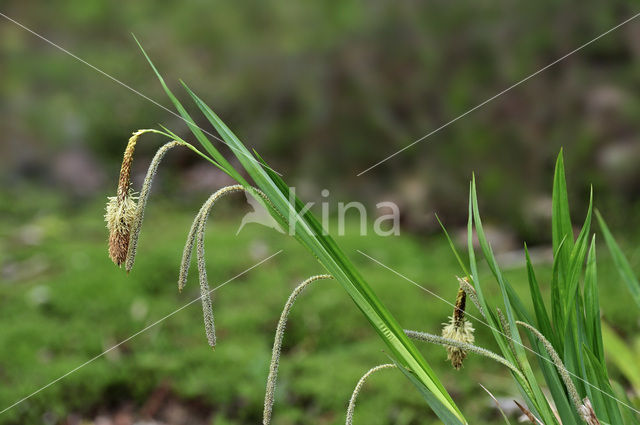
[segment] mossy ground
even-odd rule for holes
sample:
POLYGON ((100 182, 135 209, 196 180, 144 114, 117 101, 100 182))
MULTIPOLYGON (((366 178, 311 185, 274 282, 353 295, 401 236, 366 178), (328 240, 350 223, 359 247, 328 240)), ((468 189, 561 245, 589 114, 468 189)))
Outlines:
MULTIPOLYGON (((96 203, 66 212, 41 207, 37 212, 14 205, 0 224, 2 270, 0 296, 0 411, 198 297, 197 271, 192 267, 188 285, 182 294, 177 292, 176 281, 183 246, 193 213, 167 206, 151 207, 143 227, 136 266, 129 275, 112 264, 106 254, 106 230, 101 220, 103 205, 96 203)), ((282 248, 282 253, 222 287, 213 294, 219 346, 214 351, 206 344, 199 301, 190 305, 1 415, 0 424, 43 422, 43 414, 54 422, 63 420, 71 411, 89 416, 97 410, 129 401, 140 406, 157 387, 165 384, 179 397, 210 409, 213 424, 259 423, 273 335, 283 303, 295 285, 310 275, 323 272, 318 263, 291 238, 252 224, 235 236, 240 221, 226 210, 210 219, 206 249, 211 287, 217 286, 282 248)), ((358 378, 371 367, 388 361, 381 341, 336 281, 321 281, 309 288, 293 308, 285 338, 273 421, 278 424, 337 424, 343 422, 347 401, 358 378)), ((454 276, 460 273, 443 237, 419 238, 407 234, 397 237, 357 236, 356 226, 337 241, 404 327, 438 333, 452 307, 362 256, 358 248, 452 302, 458 289, 454 276)), ((507 369, 471 354, 459 372, 447 365, 444 348, 421 344, 420 349, 472 424, 497 423, 500 419, 492 403, 477 383, 482 383, 498 397, 520 398, 507 369)), ((388 369, 372 379, 367 385, 356 410, 357 424, 423 424, 438 423, 418 394, 403 376, 388 369)), ((634 312, 618 306, 627 291, 609 271, 606 255, 600 270, 601 294, 605 317, 621 329, 635 326, 634 312)), ((522 269, 512 269, 505 274, 527 301, 526 275, 522 269)), ((486 326, 476 323, 476 342, 494 350, 486 326)), ((495 303, 501 298, 485 270, 484 284, 495 303)), ((538 279, 546 283, 549 267, 542 266, 538 279)))

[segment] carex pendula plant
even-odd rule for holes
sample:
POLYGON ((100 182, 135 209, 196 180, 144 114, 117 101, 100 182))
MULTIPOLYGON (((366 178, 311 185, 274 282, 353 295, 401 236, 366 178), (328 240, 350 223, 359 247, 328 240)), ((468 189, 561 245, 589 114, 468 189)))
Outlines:
MULTIPOLYGON (((317 259, 327 276, 338 281, 386 345, 390 357, 402 367, 408 378, 418 389, 436 415, 446 424, 459 425, 468 423, 427 362, 408 337, 386 306, 377 296, 352 263, 332 238, 326 233, 312 212, 305 208, 301 200, 291 194, 286 183, 256 152, 249 151, 235 135, 205 103, 182 82, 182 86, 203 115, 215 129, 248 176, 244 178, 239 169, 235 169, 198 126, 168 86, 145 52, 142 50, 163 88, 191 133, 202 147, 202 151, 184 140, 174 132, 164 127, 134 133, 133 140, 126 149, 116 197, 108 202, 106 218, 110 233, 109 252, 111 258, 118 267, 124 264, 127 271, 132 270, 148 192, 143 188, 138 198, 132 190, 130 180, 130 168, 137 139, 146 132, 154 132, 165 136, 173 143, 187 147, 235 180, 237 185, 221 189, 210 197, 197 214, 188 235, 179 276, 179 289, 184 287, 193 250, 196 251, 207 342, 214 347, 216 342, 214 322, 204 256, 204 232, 210 208, 223 195, 244 190, 265 207, 281 228, 286 229, 317 259)), ((265 424, 269 421, 273 399, 269 399, 270 385, 274 387, 278 355, 271 366, 272 384, 268 383, 265 404, 265 424)), ((150 167, 147 175, 149 188, 157 169, 157 165, 168 148, 157 154, 158 161, 150 167)), ((277 334, 273 354, 278 354, 276 347, 277 334)))
MULTIPOLYGON (((468 352, 481 355, 507 366, 517 385, 524 403, 515 402, 529 422, 537 424, 609 424, 638 425, 640 412, 631 403, 620 385, 610 379, 605 360, 597 278, 595 234, 591 233, 592 193, 584 224, 575 238, 570 216, 562 150, 556 161, 552 199, 552 238, 554 254, 550 284, 550 306, 545 303, 536 273, 525 244, 525 263, 533 312, 529 310, 502 272, 484 232, 479 211, 475 176, 470 185, 467 243, 469 261, 466 265, 444 227, 443 231, 466 277, 458 278, 459 288, 453 315, 445 325, 441 336, 410 330, 405 331, 409 338, 445 346, 453 367, 459 370, 468 352), (502 307, 492 306, 485 296, 480 281, 473 240, 474 230, 477 235, 481 251, 502 296, 502 307), (479 326, 487 326, 500 349, 500 355, 473 344, 473 327, 463 322, 470 317, 479 326), (465 298, 471 299, 477 311, 475 315, 465 314, 465 298), (535 363, 542 374, 543 382, 534 373, 535 363), (528 344, 522 340, 519 329, 527 336, 528 344)), ((627 286, 634 300, 638 302, 640 291, 638 280, 600 214, 596 212, 603 235, 620 276, 627 286)), ((359 382, 349 405, 347 424, 352 423, 355 400, 367 377, 391 365, 382 365, 369 370, 359 382)), ((612 341, 610 334, 606 341, 612 341)))
MULTIPOLYGON (((125 151, 116 196, 109 199, 105 217, 109 230, 109 254, 114 263, 130 272, 134 264, 138 240, 150 187, 162 158, 172 147, 187 147, 234 179, 237 184, 219 190, 210 196, 198 212, 188 233, 178 279, 180 291, 187 283, 187 272, 195 248, 207 341, 214 348, 216 343, 215 326, 205 261, 204 238, 207 220, 214 204, 226 194, 246 192, 264 206, 281 228, 290 230, 291 235, 318 260, 324 272, 307 280, 294 290, 282 313, 275 337, 264 404, 263 423, 270 424, 282 340, 289 310, 298 295, 309 283, 322 279, 334 279, 341 285, 386 345, 391 362, 371 369, 357 385, 348 407, 347 423, 352 423, 356 399, 367 378, 379 370, 395 367, 417 388, 435 414, 447 425, 467 424, 466 419, 412 341, 416 340, 444 346, 453 367, 459 370, 469 352, 481 355, 505 365, 513 376, 523 400, 522 409, 537 421, 546 424, 638 424, 637 416, 620 413, 630 405, 613 392, 605 364, 601 332, 596 267, 595 237, 591 237, 591 201, 584 226, 575 240, 569 213, 562 154, 558 159, 554 181, 552 234, 554 254, 550 314, 543 300, 534 270, 527 252, 526 267, 534 312, 529 311, 502 273, 482 228, 474 178, 470 187, 468 233, 468 269, 449 240, 464 273, 459 286, 453 313, 439 335, 424 332, 404 330, 337 244, 323 229, 319 222, 297 197, 292 197, 287 183, 255 152, 248 149, 201 98, 182 81, 182 86, 200 112, 214 128, 240 165, 235 169, 198 126, 142 50, 163 88, 192 135, 202 145, 202 151, 167 128, 139 131, 133 134, 125 151), (136 144, 140 136, 149 131, 171 139, 154 157, 139 196, 131 188, 130 171, 136 144), (478 237, 481 251, 502 294, 502 306, 491 306, 483 294, 473 242, 474 230, 478 237), (498 354, 477 346, 473 334, 472 318, 488 326, 499 348, 498 354), (478 310, 476 318, 465 312, 467 299, 471 300, 478 310), (544 385, 535 374, 531 359, 535 359, 544 379, 544 385), (521 330, 528 338, 528 346, 522 341, 521 330)), ((617 257, 622 275, 629 277, 622 261, 617 257)))
MULTIPOLYGON (((478 311, 477 322, 489 327, 502 357, 518 369, 520 373, 511 372, 526 405, 525 409, 539 422, 546 424, 638 424, 638 410, 633 407, 623 392, 615 392, 606 367, 603 344, 596 264, 596 236, 591 230, 593 195, 591 191, 586 218, 576 238, 570 216, 562 150, 556 161, 552 198, 552 240, 554 256, 550 281, 550 305, 545 303, 536 272, 525 244, 525 263, 533 312, 526 305, 503 274, 485 234, 480 216, 475 177, 470 182, 468 233, 468 268, 462 260, 444 226, 444 233, 466 277, 459 283, 473 299, 478 311), (478 262, 473 244, 474 231, 477 236, 481 252, 502 296, 502 306, 491 306, 485 295, 478 271, 478 262), (533 358, 544 379, 543 383, 535 376, 533 358), (528 345, 522 340, 520 330, 527 337, 528 345)), ((619 269, 633 293, 630 269, 601 218, 603 232, 619 269)))

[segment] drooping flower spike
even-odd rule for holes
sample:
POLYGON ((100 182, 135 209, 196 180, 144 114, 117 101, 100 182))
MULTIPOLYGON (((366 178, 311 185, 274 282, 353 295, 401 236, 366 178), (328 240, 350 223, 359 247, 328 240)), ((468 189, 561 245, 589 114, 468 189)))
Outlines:
MULTIPOLYGON (((187 282, 188 272, 191 261, 192 254, 196 241, 201 219, 205 210, 211 209, 217 200, 226 195, 242 191, 248 191, 241 185, 232 185, 221 189, 211 195, 209 199, 201 207, 193 222, 189 231, 183 252, 178 281, 178 288, 181 293, 187 282)), ((263 199, 267 204, 272 205, 271 201, 264 192, 256 188, 251 188, 252 191, 263 199)))
POLYGON ((269 373, 267 381, 264 404, 263 417, 263 425, 269 425, 271 419, 274 400, 278 369, 282 343, 289 314, 294 303, 298 296, 302 293, 305 288, 315 281, 334 278, 330 275, 316 275, 305 280, 296 287, 289 297, 282 311, 277 327, 273 347, 269 373))
POLYGON ((137 249, 137 245, 146 206, 150 192, 152 183, 157 173, 159 165, 162 160, 168 151, 177 146, 184 146, 183 142, 174 140, 165 144, 157 151, 152 160, 148 169, 144 180, 131 226, 129 244, 125 266, 127 273, 131 270, 134 264, 137 249))
POLYGON ((353 419, 357 398, 368 378, 375 373, 381 370, 392 368, 397 368, 396 364, 382 364, 372 368, 361 377, 356 386, 349 401, 346 416, 346 425, 353 425, 353 419))
MULTIPOLYGON (((178 281, 178 288, 181 292, 187 282, 188 272, 194 247, 196 247, 197 264, 199 275, 199 279, 205 331, 208 343, 213 348, 215 348, 216 342, 216 338, 214 318, 212 307, 211 292, 208 282, 207 276, 205 254, 204 246, 205 242, 205 234, 207 221, 213 207, 217 201, 226 195, 247 190, 243 185, 232 185, 220 189, 210 196, 200 209, 193 222, 189 232, 183 253, 178 281)), ((254 188, 249 189, 262 198, 266 203, 271 204, 267 196, 261 190, 254 188)))
POLYGON ((197 227, 197 263, 199 274, 199 279, 205 331, 208 343, 213 348, 215 348, 216 342, 216 338, 214 320, 210 290, 208 283, 204 247, 204 235, 206 227, 206 223, 213 205, 221 198, 227 194, 244 190, 243 186, 238 185, 223 188, 214 193, 205 203, 197 227))
POLYGON ((591 404, 588 398, 581 400, 576 387, 571 378, 570 373, 565 366, 560 357, 549 340, 537 329, 528 323, 516 320, 516 324, 526 328, 540 341, 551 358, 561 378, 564 383, 571 400, 576 410, 585 422, 590 425, 599 424, 599 422, 593 411, 591 404))
POLYGON ((160 161, 168 150, 179 145, 187 145, 183 142, 175 141, 166 144, 158 150, 147 172, 139 201, 131 187, 131 168, 137 143, 140 136, 146 133, 163 133, 153 129, 144 129, 134 132, 128 141, 124 154, 118 181, 116 197, 108 197, 105 218, 109 232, 109 255, 112 261, 120 267, 124 262, 127 272, 131 270, 134 261, 139 232, 152 181, 156 174, 160 161))
MULTIPOLYGON (((517 375, 523 380, 526 380, 521 371, 513 364, 503 357, 487 349, 462 341, 428 333, 410 330, 404 330, 405 334, 411 339, 444 346, 448 349, 452 347, 456 348, 465 352, 471 352, 480 355, 504 365, 517 375)), ((350 400, 347 412, 346 421, 346 425, 352 425, 356 399, 362 388, 366 380, 374 373, 380 370, 388 368, 397 367, 393 364, 385 364, 373 368, 364 375, 357 384, 350 400)))
POLYGON ((513 364, 501 356, 491 351, 467 342, 423 332, 408 330, 404 330, 405 334, 411 339, 441 345, 447 347, 454 347, 465 352, 465 358, 467 352, 471 352, 493 360, 504 365, 524 380, 525 378, 521 371, 513 364))

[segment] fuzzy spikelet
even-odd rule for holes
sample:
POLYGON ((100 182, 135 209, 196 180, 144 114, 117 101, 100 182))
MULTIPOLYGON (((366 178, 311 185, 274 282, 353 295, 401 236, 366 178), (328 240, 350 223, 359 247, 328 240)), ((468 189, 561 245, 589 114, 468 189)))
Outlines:
POLYGON ((398 367, 394 364, 383 364, 375 367, 371 369, 361 377, 354 390, 350 399, 347 411, 346 418, 346 425, 352 425, 356 402, 357 398, 363 387, 367 379, 373 374, 381 370, 390 368, 394 368, 398 367))
MULTIPOLYGON (((474 330, 473 326, 464 319, 462 326, 455 324, 452 316, 451 321, 446 324, 442 331, 442 336, 460 342, 471 344, 474 342, 474 338, 473 334, 474 330)), ((453 346, 446 346, 447 353, 447 357, 451 362, 452 366, 456 369, 460 369, 465 358, 466 358, 467 354, 466 350, 453 346)))
POLYGON ((316 281, 326 279, 332 279, 332 275, 317 275, 309 278, 298 285, 291 294, 286 302, 282 312, 277 327, 272 352, 272 356, 266 388, 265 395, 263 415, 263 425, 270 425, 275 394, 275 390, 280 358, 282 344, 284 336, 284 333, 289 315, 295 301, 307 286, 316 281))
POLYGON ((581 401, 576 387, 571 378, 570 373, 566 368, 557 352, 552 345, 541 332, 531 325, 525 322, 520 321, 516 321, 517 324, 526 328, 542 343, 557 369, 560 376, 564 383, 571 400, 576 410, 585 422, 590 425, 599 423, 593 412, 590 401, 586 398, 582 401, 581 401))
POLYGON ((226 194, 244 190, 243 186, 238 185, 223 188, 214 193, 206 202, 201 214, 197 229, 197 243, 196 247, 202 305, 203 309, 203 316, 207 341, 212 348, 215 348, 216 343, 216 339, 213 310, 212 309, 211 291, 209 287, 207 276, 204 245, 205 243, 205 234, 206 224, 213 205, 222 197, 226 194))
POLYGON ((129 140, 124 154, 119 177, 117 191, 115 197, 109 197, 107 202, 105 218, 109 232, 109 256, 114 263, 119 266, 126 261, 129 245, 131 226, 135 218, 136 208, 136 201, 130 189, 130 181, 131 167, 136 144, 139 137, 146 130, 139 130, 132 134, 129 140))
POLYGON ((469 283, 469 279, 467 277, 461 278, 456 276, 460 287, 469 297, 483 317, 486 319, 486 316, 482 307, 477 297, 477 294, 473 286, 469 283))
POLYGON ((131 166, 133 161, 133 157, 138 138, 145 131, 140 130, 133 133, 129 140, 124 154, 119 177, 117 193, 118 200, 123 200, 129 190, 130 182, 131 166))
POLYGON ((453 346, 463 350, 475 353, 493 360, 506 366, 510 369, 523 380, 527 380, 517 367, 502 357, 491 351, 481 347, 476 346, 470 343, 463 342, 443 337, 425 332, 421 332, 409 330, 404 330, 405 334, 411 339, 418 340, 445 346, 453 346))
POLYGON ((233 185, 221 189, 213 194, 202 206, 195 218, 190 229, 184 249, 181 263, 178 281, 178 288, 181 293, 187 282, 188 273, 192 255, 193 249, 195 245, 200 223, 204 215, 208 216, 210 210, 218 199, 225 195, 241 191, 253 192, 262 198, 265 202, 271 206, 274 211, 277 211, 270 200, 265 193, 254 187, 247 189, 240 185, 233 185))
POLYGON ((202 206, 195 218, 190 229, 183 252, 178 283, 178 289, 181 292, 186 284, 193 249, 197 238, 202 241, 202 245, 198 245, 198 249, 201 250, 201 260, 202 264, 198 263, 199 271, 202 275, 202 270, 206 273, 204 257, 204 232, 206 228, 206 222, 209 216, 211 210, 217 201, 226 195, 244 190, 243 185, 232 185, 220 189, 211 195, 202 206), (200 225, 204 217, 205 225, 200 225))
POLYGON ((134 220, 137 206, 134 195, 130 192, 120 201, 119 197, 109 197, 106 207, 105 221, 109 230, 109 256, 114 263, 119 266, 126 261, 129 244, 131 226, 134 220))
POLYGON ((162 146, 156 153, 151 162, 144 180, 137 206, 131 225, 128 250, 125 266, 127 273, 132 269, 135 259, 137 245, 145 210, 153 180, 157 173, 160 162, 169 150, 177 146, 184 145, 184 143, 177 141, 171 141, 162 146))
MULTIPOLYGON (((474 342, 474 329, 470 322, 466 321, 464 316, 466 300, 466 294, 464 290, 460 288, 457 295, 453 316, 450 317, 450 322, 443 324, 442 336, 460 342, 471 344, 474 342)), ((446 346, 447 357, 451 362, 452 366, 456 369, 460 369, 464 360, 467 356, 467 352, 459 347, 451 346, 446 346)))

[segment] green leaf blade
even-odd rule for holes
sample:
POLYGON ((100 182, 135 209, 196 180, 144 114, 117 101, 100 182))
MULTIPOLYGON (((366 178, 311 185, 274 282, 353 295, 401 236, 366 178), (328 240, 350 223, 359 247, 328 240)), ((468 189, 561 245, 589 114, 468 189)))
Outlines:
POLYGON ((596 215, 606 243, 613 259, 615 265, 620 275, 627 286, 637 306, 640 307, 640 283, 634 273, 629 262, 626 257, 622 252, 609 229, 606 223, 600 213, 596 210, 596 215))
POLYGON ((265 192, 281 215, 288 217, 288 221, 293 223, 298 240, 314 255, 327 270, 344 288, 403 367, 411 371, 421 385, 418 389, 427 388, 430 396, 426 398, 430 406, 445 423, 457 424, 466 423, 464 417, 430 367, 394 318, 331 237, 323 234, 321 226, 310 211, 300 214, 305 205, 296 197, 291 201, 288 187, 278 174, 256 159, 246 148, 235 135, 209 107, 183 83, 187 91, 201 111, 228 144, 240 162, 259 188, 265 192))
POLYGON ((554 175, 552 198, 552 234, 553 250, 560 256, 561 270, 569 270, 569 255, 574 246, 573 231, 570 216, 567 187, 566 183, 563 153, 561 149, 557 159, 554 175), (566 238, 564 248, 560 249, 560 242, 566 238))

